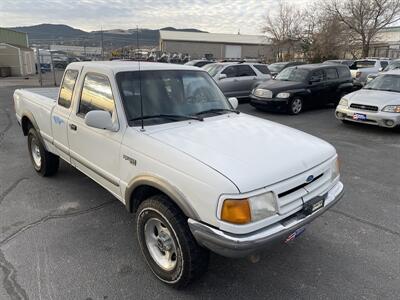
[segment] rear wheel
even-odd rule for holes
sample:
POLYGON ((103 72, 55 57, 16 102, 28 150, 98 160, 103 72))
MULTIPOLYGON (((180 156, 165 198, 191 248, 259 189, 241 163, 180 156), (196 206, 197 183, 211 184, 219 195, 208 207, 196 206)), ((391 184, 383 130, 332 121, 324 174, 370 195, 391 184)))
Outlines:
POLYGON ((193 237, 187 224, 187 219, 175 205, 164 195, 155 195, 144 201, 138 208, 136 219, 137 234, 140 247, 147 263, 156 277, 165 283, 175 288, 181 288, 185 286, 195 279, 201 276, 206 270, 208 266, 209 252, 198 245, 193 237))
POLYGON ((299 114, 303 109, 303 102, 302 98, 296 97, 289 102, 288 111, 290 114, 295 115, 299 114))
POLYGON ((51 176, 55 174, 58 170, 59 166, 59 157, 45 150, 45 149, 40 139, 38 134, 34 128, 30 128, 28 134, 28 148, 31 160, 35 170, 42 176, 51 176))

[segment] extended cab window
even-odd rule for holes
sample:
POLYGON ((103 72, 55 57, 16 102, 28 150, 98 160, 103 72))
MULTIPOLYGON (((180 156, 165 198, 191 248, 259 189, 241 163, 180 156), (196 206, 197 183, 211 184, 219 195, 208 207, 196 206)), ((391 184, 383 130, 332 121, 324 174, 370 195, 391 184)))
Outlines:
POLYGON ((114 108, 114 101, 111 86, 109 81, 107 77, 99 74, 94 74, 88 73, 85 78, 82 91, 78 114, 83 116, 90 111, 95 110, 100 110, 109 111, 112 115, 114 108))
POLYGON ((72 70, 70 69, 65 72, 64 78, 60 89, 60 93, 58 101, 58 104, 66 108, 70 108, 75 84, 78 76, 78 71, 76 70, 72 70))
POLYGON ((338 74, 335 68, 329 68, 325 69, 325 72, 326 80, 331 80, 338 79, 338 74))

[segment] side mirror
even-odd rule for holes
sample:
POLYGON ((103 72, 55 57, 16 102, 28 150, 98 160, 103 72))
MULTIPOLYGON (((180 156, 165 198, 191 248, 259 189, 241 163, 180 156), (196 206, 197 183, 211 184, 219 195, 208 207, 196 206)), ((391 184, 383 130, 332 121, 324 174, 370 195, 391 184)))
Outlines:
POLYGON ((379 72, 381 72, 385 69, 382 67, 380 69, 379 67, 379 72))
POLYGON ((232 97, 228 98, 229 103, 232 105, 233 109, 235 109, 236 110, 238 106, 239 102, 238 104, 238 99, 235 97, 232 97))
POLYGON ((221 80, 228 78, 227 77, 227 75, 225 74, 221 74, 223 73, 219 74, 218 79, 221 80))
POLYGON ((113 124, 111 115, 109 112, 101 110, 95 110, 88 112, 85 116, 85 124, 90 127, 107 130, 114 131, 115 131, 113 124))

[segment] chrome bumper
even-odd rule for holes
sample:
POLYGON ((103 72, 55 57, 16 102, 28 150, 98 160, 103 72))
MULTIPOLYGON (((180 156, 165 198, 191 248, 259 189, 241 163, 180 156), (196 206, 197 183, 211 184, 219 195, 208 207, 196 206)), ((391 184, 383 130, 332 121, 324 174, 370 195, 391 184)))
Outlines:
POLYGON ((310 215, 305 216, 299 212, 286 219, 267 227, 252 233, 241 235, 231 234, 209 226, 189 218, 188 223, 192 233, 199 244, 220 255, 233 258, 244 257, 259 251, 267 247, 274 242, 285 241, 287 237, 297 229, 309 223, 321 215, 329 209, 341 199, 344 193, 343 183, 339 182, 329 191, 325 202, 325 206, 310 215))

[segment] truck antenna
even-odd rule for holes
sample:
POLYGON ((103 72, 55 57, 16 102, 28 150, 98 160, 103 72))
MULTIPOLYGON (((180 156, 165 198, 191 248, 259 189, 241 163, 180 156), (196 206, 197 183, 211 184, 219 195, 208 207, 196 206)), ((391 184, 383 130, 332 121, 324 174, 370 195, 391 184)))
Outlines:
POLYGON ((139 43, 139 29, 137 24, 136 33, 136 49, 135 58, 137 59, 138 63, 138 67, 139 85, 140 100, 141 106, 141 131, 144 131, 144 127, 143 110, 143 102, 142 93, 141 74, 141 63, 139 57, 138 59, 139 43))

